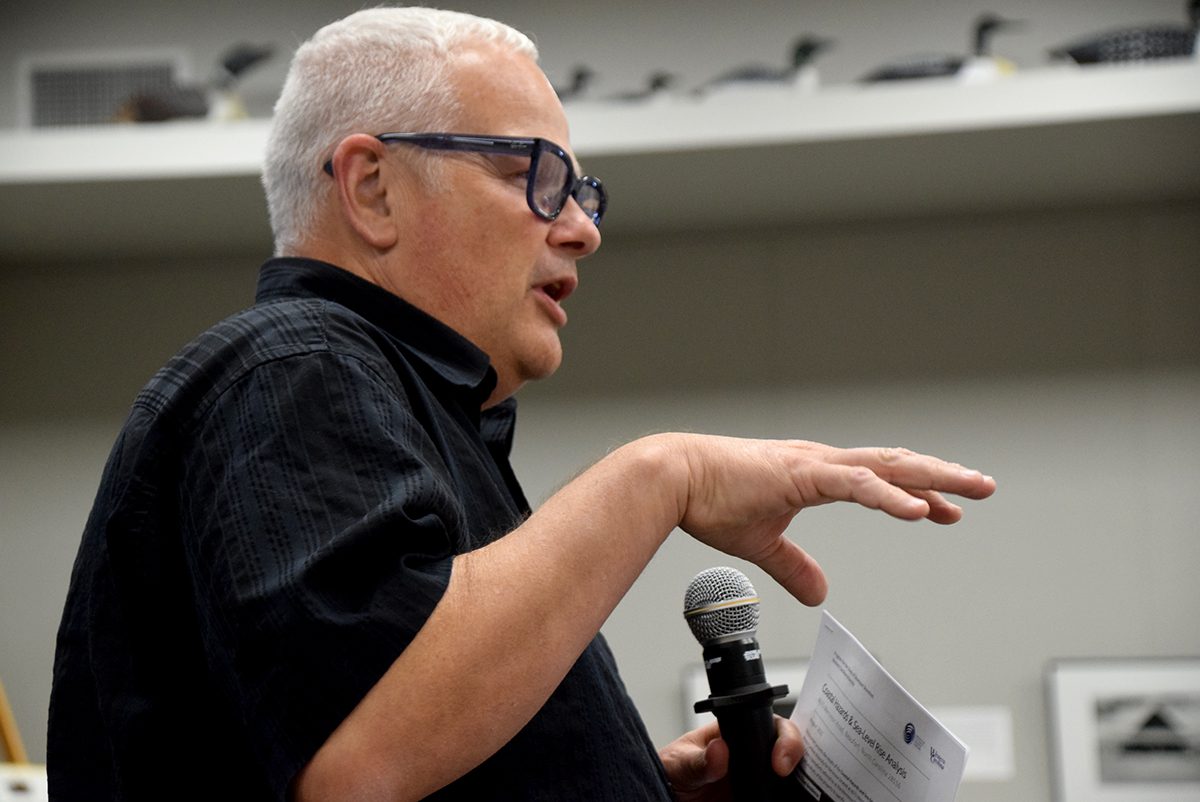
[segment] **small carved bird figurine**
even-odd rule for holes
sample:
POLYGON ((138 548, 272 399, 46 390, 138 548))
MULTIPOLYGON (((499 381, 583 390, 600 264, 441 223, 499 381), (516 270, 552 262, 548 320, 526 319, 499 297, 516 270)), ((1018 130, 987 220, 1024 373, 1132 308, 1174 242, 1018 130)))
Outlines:
POLYGON ((793 86, 804 89, 813 89, 820 83, 813 62, 817 55, 832 46, 833 40, 805 34, 793 43, 790 62, 783 66, 749 65, 737 68, 719 75, 698 87, 694 92, 705 95, 711 91, 738 86, 793 86))
POLYGON ((571 74, 569 83, 564 85, 555 85, 554 89, 561 102, 566 103, 570 101, 583 99, 586 95, 592 84, 595 74, 589 67, 581 65, 574 68, 571 74))
POLYGON ((248 70, 272 55, 274 48, 268 45, 238 44, 226 51, 218 62, 215 73, 206 83, 189 85, 178 84, 169 88, 136 93, 123 104, 117 115, 119 122, 156 122, 182 118, 237 119, 247 116, 244 104, 237 90, 237 84, 248 70))
POLYGON ((666 96, 668 90, 676 84, 676 75, 663 71, 656 71, 648 76, 645 87, 638 89, 616 93, 607 97, 606 100, 623 103, 635 103, 648 101, 666 96))
POLYGON ((1097 35, 1051 50, 1052 57, 1069 59, 1079 64, 1140 61, 1191 56, 1200 57, 1197 41, 1200 36, 1200 0, 1189 0, 1187 11, 1190 25, 1158 24, 1124 28, 1097 35))
POLYGON ((1014 71, 1015 67, 1006 60, 995 57, 991 52, 991 41, 994 34, 1002 30, 1022 26, 1023 22, 1008 19, 989 13, 982 15, 975 20, 972 30, 973 46, 969 55, 956 55, 948 54, 915 56, 882 66, 863 77, 864 82, 876 82, 915 79, 943 76, 956 76, 964 80, 978 80, 997 76, 1014 71))

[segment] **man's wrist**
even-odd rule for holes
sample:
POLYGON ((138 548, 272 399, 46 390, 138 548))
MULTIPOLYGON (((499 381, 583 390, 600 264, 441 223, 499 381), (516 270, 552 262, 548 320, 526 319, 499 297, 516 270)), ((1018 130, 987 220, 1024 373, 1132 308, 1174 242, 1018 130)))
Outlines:
POLYGON ((673 433, 664 433, 646 436, 631 442, 613 452, 611 457, 621 460, 620 469, 638 497, 650 505, 647 512, 657 525, 656 530, 664 540, 683 518, 687 508, 690 478, 686 445, 680 435, 673 433))

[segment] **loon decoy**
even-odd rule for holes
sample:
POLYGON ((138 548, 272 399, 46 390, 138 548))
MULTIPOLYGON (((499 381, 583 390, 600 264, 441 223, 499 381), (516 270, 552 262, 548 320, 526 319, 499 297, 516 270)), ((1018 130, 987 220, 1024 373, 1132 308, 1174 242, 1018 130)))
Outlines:
POLYGON ((709 92, 734 86, 793 86, 806 89, 814 89, 819 81, 812 63, 816 55, 832 45, 832 40, 809 35, 805 35, 793 42, 791 63, 784 67, 750 65, 738 68, 717 76, 694 90, 696 94, 705 94, 709 92))
POLYGON ((993 77, 1015 70, 1009 61, 991 56, 991 37, 1001 29, 1019 27, 1024 23, 991 14, 985 14, 977 18, 973 26, 973 44, 971 55, 932 55, 916 56, 877 68, 862 78, 863 82, 880 82, 946 76, 957 76, 964 80, 975 80, 993 77))
POLYGON ((250 68, 272 55, 274 48, 268 45, 237 44, 226 51, 219 60, 214 74, 207 83, 184 85, 180 84, 134 93, 121 107, 116 116, 119 122, 155 122, 185 118, 207 118, 217 120, 241 119, 247 116, 243 101, 236 90, 237 83, 250 68))
POLYGON ((669 72, 660 71, 652 73, 647 79, 645 88, 618 93, 608 96, 606 100, 622 103, 636 103, 643 102, 668 95, 667 90, 676 83, 676 76, 669 72))
POLYGON ((1051 50, 1050 54, 1055 58, 1068 59, 1080 64, 1139 61, 1200 55, 1197 41, 1200 34, 1200 0, 1190 0, 1187 10, 1190 18, 1190 26, 1164 24, 1133 27, 1115 30, 1051 50))
POLYGON ((574 100, 581 99, 590 87, 595 76, 594 72, 590 68, 580 65, 572 71, 569 83, 561 86, 557 85, 553 87, 561 102, 565 103, 574 100))
POLYGON ((248 116, 242 97, 238 92, 236 86, 250 68, 269 58, 274 52, 274 47, 270 45, 238 44, 227 51, 220 60, 218 73, 211 81, 208 93, 209 104, 207 115, 210 119, 227 120, 244 118, 248 116))

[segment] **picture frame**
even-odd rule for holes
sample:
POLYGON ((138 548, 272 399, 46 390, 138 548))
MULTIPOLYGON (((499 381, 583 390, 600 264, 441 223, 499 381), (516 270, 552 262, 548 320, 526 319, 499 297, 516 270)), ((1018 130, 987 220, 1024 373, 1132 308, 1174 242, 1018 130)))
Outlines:
POLYGON ((1170 658, 1066 659, 1051 662, 1046 673, 1055 802, 1200 802, 1200 657, 1170 658))

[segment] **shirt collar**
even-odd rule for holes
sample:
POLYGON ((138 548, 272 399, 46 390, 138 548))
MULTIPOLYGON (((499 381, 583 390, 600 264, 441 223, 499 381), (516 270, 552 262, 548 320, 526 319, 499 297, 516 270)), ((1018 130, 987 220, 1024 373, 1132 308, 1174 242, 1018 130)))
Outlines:
POLYGON ((347 308, 388 334, 406 351, 448 382, 469 391, 482 404, 494 389, 498 379, 486 354, 450 327, 376 284, 328 263, 299 257, 279 257, 268 260, 261 268, 256 296, 258 303, 284 298, 313 297, 331 301, 347 308))

